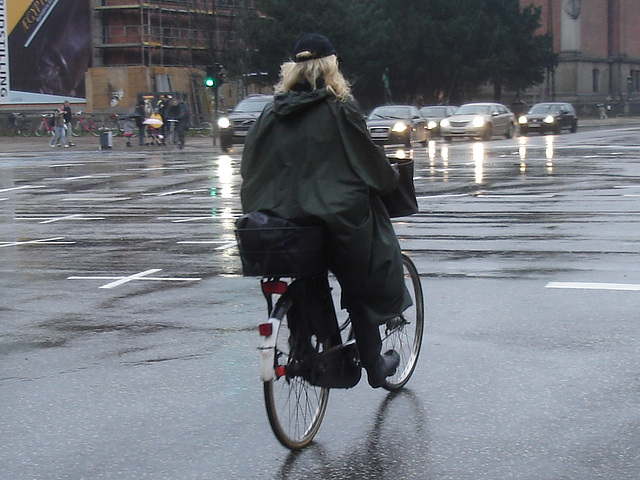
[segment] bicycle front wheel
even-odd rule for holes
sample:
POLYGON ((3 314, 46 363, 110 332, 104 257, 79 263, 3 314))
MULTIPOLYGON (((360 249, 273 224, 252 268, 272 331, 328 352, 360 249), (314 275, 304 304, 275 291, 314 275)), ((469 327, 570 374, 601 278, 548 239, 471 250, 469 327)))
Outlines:
POLYGON ((47 133, 47 129, 44 123, 42 121, 34 132, 37 137, 41 137, 47 133))
POLYGON ((399 390, 408 382, 416 367, 421 348, 424 326, 424 303, 421 282, 416 267, 407 255, 402 254, 405 283, 413 301, 413 305, 406 310, 402 315, 387 322, 381 326, 381 337, 383 342, 382 351, 393 349, 400 354, 400 363, 395 375, 388 377, 383 385, 386 390, 393 391, 399 390))
POLYGON ((88 131, 95 137, 99 137, 101 133, 101 132, 105 130, 103 122, 100 120, 90 120, 88 126, 88 131))
MULTIPOLYGON (((267 413, 270 425, 276 437, 282 445, 292 450, 302 449, 310 443, 320 428, 328 403, 329 389, 311 385, 301 377, 297 376, 288 378, 284 374, 264 383, 264 394, 267 413)), ((276 337, 274 368, 286 366, 294 360, 291 346, 295 342, 291 337, 291 332, 288 326, 289 319, 288 312, 292 303, 288 302, 284 305, 276 306, 272 316, 280 320, 280 325, 277 332, 273 332, 276 337)))

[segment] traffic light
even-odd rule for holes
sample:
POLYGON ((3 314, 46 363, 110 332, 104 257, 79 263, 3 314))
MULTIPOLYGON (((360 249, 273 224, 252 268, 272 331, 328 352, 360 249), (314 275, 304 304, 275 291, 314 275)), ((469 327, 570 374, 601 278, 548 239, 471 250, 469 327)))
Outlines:
POLYGON ((204 86, 211 88, 215 88, 219 86, 222 82, 223 78, 222 65, 218 63, 214 64, 216 65, 206 67, 206 72, 204 80, 204 86))
POLYGON ((217 82, 216 81, 215 71, 214 67, 210 66, 207 66, 204 81, 205 88, 206 87, 212 88, 215 87, 217 82))

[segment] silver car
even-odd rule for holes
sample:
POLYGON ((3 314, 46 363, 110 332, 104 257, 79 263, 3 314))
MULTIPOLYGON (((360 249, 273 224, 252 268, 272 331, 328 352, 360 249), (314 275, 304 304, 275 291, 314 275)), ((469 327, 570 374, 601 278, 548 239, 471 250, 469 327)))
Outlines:
POLYGON ((486 103, 470 103, 462 105, 453 115, 441 121, 440 126, 440 135, 447 141, 451 141, 453 137, 463 137, 478 138, 489 140, 495 135, 502 135, 510 139, 515 133, 516 124, 515 115, 504 105, 497 103, 486 103))

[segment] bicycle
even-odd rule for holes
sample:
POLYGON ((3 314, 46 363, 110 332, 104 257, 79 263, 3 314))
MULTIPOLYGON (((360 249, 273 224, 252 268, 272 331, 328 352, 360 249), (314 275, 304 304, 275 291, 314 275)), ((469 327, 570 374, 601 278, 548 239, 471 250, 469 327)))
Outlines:
POLYGON ((132 138, 137 137, 138 133, 137 130, 127 128, 127 122, 132 121, 133 117, 132 115, 127 115, 109 114, 108 119, 105 124, 104 128, 113 132, 113 135, 116 136, 125 135, 126 132, 128 137, 132 138))
MULTIPOLYGON (((258 326, 261 338, 260 353, 260 371, 267 414, 272 431, 280 443, 291 450, 300 450, 311 442, 319 430, 327 408, 330 388, 351 388, 360 381, 362 368, 360 364, 356 345, 349 317, 340 326, 340 340, 336 345, 336 339, 320 341, 315 331, 310 337, 301 333, 312 329, 306 317, 291 316, 293 306, 301 301, 300 293, 318 277, 318 272, 325 276, 327 270, 317 259, 323 257, 324 244, 316 240, 325 233, 317 227, 290 226, 279 228, 250 228, 237 223, 236 232, 245 275, 261 275, 261 288, 268 306, 268 321, 258 326), (285 258, 300 250, 302 244, 308 249, 296 258, 285 258), (258 229, 268 231, 266 236, 250 238, 258 229), (292 239, 291 234, 300 238, 295 243, 273 238, 292 239)), ((402 254, 405 283, 412 297, 413 305, 403 313, 381 325, 382 351, 394 348, 400 355, 400 364, 395 374, 386 379, 382 387, 389 391, 398 391, 404 387, 414 372, 420 352, 424 327, 424 300, 419 276, 416 267, 406 254, 402 254)))
POLYGON ((18 112, 13 112, 8 117, 8 121, 10 129, 14 135, 19 135, 27 137, 32 135, 32 129, 30 120, 23 114, 18 112))
POLYGON ((51 114, 41 114, 42 119, 38 127, 34 132, 37 137, 41 137, 45 135, 53 135, 54 131, 53 127, 49 122, 50 117, 51 119, 51 114))
POLYGON ((81 136, 85 131, 96 137, 100 136, 101 131, 105 129, 101 120, 97 119, 92 115, 87 118, 82 118, 82 112, 76 112, 77 119, 71 130, 73 136, 81 136))
POLYGON ((200 122, 199 126, 196 126, 190 123, 187 128, 192 131, 197 135, 201 137, 208 137, 212 135, 212 126, 210 122, 200 122))

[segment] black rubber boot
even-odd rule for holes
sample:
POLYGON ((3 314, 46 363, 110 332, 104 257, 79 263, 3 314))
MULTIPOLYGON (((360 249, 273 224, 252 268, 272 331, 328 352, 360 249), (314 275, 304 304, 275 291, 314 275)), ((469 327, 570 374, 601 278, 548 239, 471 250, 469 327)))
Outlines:
POLYGON ((380 355, 382 344, 378 327, 372 324, 362 317, 352 312, 350 315, 357 346, 360 356, 360 361, 367 372, 368 382, 373 388, 377 388, 381 387, 388 376, 393 375, 396 371, 400 361, 399 354, 393 350, 389 350, 384 355, 380 355))

